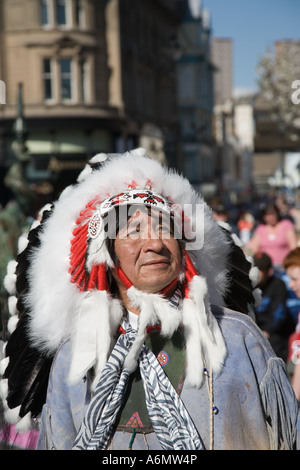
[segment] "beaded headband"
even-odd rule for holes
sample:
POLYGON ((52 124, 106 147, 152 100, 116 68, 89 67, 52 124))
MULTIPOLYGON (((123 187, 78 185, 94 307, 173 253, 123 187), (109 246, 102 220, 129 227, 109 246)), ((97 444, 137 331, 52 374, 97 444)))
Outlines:
POLYGON ((172 217, 174 217, 174 212, 172 209, 172 204, 165 198, 161 195, 149 190, 132 189, 110 197, 102 202, 97 208, 90 220, 88 228, 88 237, 94 239, 99 235, 103 218, 108 212, 117 207, 122 207, 136 204, 140 205, 143 204, 167 213, 172 217))

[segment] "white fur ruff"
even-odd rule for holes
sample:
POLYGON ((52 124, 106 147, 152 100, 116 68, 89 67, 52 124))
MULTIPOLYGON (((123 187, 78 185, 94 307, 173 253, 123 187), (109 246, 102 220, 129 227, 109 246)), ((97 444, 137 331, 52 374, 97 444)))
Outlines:
POLYGON ((202 383, 204 369, 206 364, 210 366, 214 374, 220 373, 226 357, 226 346, 217 321, 211 311, 208 299, 208 293, 206 281, 203 277, 195 276, 190 283, 190 298, 183 299, 183 322, 185 335, 187 356, 186 383, 191 386, 200 387, 202 383))
POLYGON ((213 373, 218 374, 222 369, 227 353, 226 346, 218 324, 210 309, 206 280, 199 276, 195 276, 190 284, 190 298, 184 299, 179 309, 171 306, 168 300, 157 294, 146 294, 132 286, 127 292, 132 302, 132 306, 140 308, 140 313, 138 323, 138 332, 124 363, 124 367, 132 373, 136 368, 139 355, 146 336, 146 326, 161 323, 161 334, 170 338, 182 322, 185 334, 187 362, 185 382, 187 386, 200 387, 204 376, 205 358, 211 368, 213 373))
POLYGON ((124 368, 132 372, 137 368, 137 362, 141 349, 146 337, 146 330, 147 326, 152 326, 160 322, 161 326, 161 334, 167 337, 170 337, 178 327, 182 318, 181 311, 172 307, 167 299, 157 294, 148 294, 140 291, 133 286, 127 290, 127 294, 132 303, 131 306, 136 307, 140 310, 138 321, 138 333, 126 358, 124 364, 124 368))
POLYGON ((122 323, 123 310, 119 301, 115 299, 111 299, 109 294, 105 291, 93 291, 84 294, 84 298, 81 301, 75 314, 73 325, 73 330, 71 336, 72 352, 72 356, 69 374, 69 381, 72 385, 77 382, 93 367, 95 372, 95 377, 92 385, 92 389, 97 384, 102 370, 114 345, 113 338, 118 327, 122 323))

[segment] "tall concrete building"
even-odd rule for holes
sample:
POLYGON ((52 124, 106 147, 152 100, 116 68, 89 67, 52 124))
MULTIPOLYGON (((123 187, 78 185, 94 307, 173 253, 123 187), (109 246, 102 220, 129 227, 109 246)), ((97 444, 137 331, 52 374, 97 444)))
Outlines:
POLYGON ((214 181, 215 171, 215 148, 213 134, 213 118, 214 96, 213 82, 214 66, 211 59, 211 37, 210 16, 208 11, 201 8, 201 2, 185 2, 181 1, 181 21, 178 32, 179 51, 177 65, 178 90, 177 94, 178 110, 180 123, 182 167, 185 174, 198 190, 205 191, 203 185, 214 181))
POLYGON ((221 105, 227 100, 232 98, 233 84, 233 46, 232 39, 225 38, 221 38, 213 37, 211 45, 211 53, 212 61, 216 67, 216 71, 214 75, 214 85, 215 101, 215 105, 221 105))
POLYGON ((226 194, 233 193, 245 193, 251 185, 252 157, 254 132, 253 125, 253 112, 252 101, 250 97, 242 97, 238 98, 233 96, 233 41, 229 38, 219 38, 217 37, 212 39, 212 60, 216 68, 216 72, 214 76, 215 106, 214 105, 215 125, 215 135, 218 145, 218 157, 217 161, 219 181, 220 186, 226 194))
POLYGON ((165 145, 172 152, 172 143, 177 134, 176 119, 176 88, 174 59, 168 53, 168 42, 179 21, 173 0, 36 0, 0 0, 0 79, 6 88, 6 104, 0 104, 0 165, 2 177, 15 159, 11 144, 15 138, 13 126, 17 115, 18 84, 22 84, 22 107, 26 128, 24 132, 29 159, 26 169, 28 180, 36 185, 47 180, 58 190, 73 181, 87 159, 99 152, 116 152, 141 145, 154 150, 162 161, 167 160, 165 145))

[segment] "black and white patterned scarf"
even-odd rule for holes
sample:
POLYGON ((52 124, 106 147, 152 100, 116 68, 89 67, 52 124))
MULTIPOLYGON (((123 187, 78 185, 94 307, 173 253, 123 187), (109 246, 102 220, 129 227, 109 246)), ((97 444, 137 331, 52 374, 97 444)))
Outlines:
MULTIPOLYGON (((155 432, 163 450, 200 450, 204 447, 196 429, 182 401, 165 374, 156 357, 150 349, 143 345, 139 357, 138 363, 144 387, 148 412, 155 432)), ((123 401, 130 373, 122 366, 136 335, 136 331, 132 329, 131 325, 127 324, 125 333, 120 336, 102 373, 82 424, 73 446, 73 450, 105 450, 112 435, 115 421, 123 401)))

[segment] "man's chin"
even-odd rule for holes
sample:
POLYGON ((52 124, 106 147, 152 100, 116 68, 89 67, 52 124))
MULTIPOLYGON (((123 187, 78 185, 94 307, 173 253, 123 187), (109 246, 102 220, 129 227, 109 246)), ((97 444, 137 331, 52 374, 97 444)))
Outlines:
POLYGON ((151 284, 149 281, 144 287, 136 287, 140 290, 146 293, 151 294, 159 294, 166 290, 167 291, 163 293, 168 297, 171 296, 176 288, 176 284, 174 286, 172 281, 175 279, 172 279, 160 284, 156 283, 158 282, 151 284), (170 290, 166 289, 170 284, 170 290))

